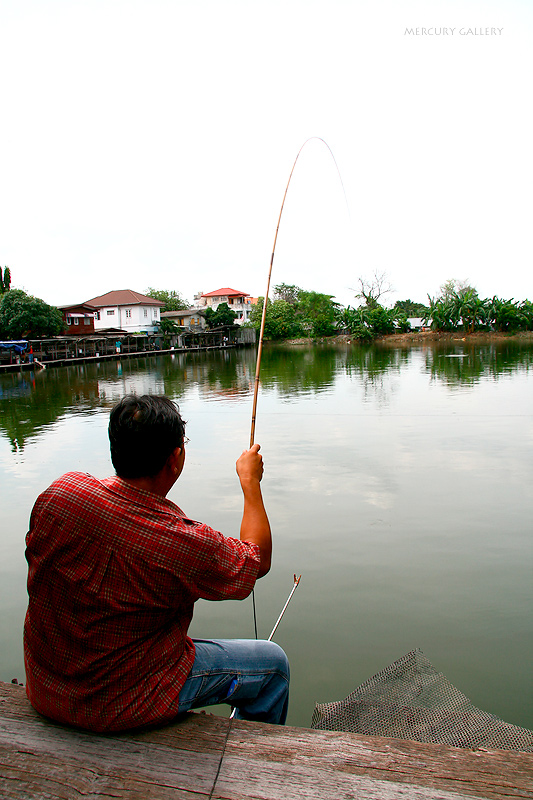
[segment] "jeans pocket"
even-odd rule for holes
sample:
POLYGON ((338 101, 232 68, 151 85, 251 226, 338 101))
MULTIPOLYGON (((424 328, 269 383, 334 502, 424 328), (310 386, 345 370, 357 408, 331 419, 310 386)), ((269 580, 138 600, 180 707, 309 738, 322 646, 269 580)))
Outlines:
POLYGON ((235 677, 232 681, 229 687, 228 692, 225 699, 226 700, 230 699, 237 691, 241 684, 239 677, 235 677))

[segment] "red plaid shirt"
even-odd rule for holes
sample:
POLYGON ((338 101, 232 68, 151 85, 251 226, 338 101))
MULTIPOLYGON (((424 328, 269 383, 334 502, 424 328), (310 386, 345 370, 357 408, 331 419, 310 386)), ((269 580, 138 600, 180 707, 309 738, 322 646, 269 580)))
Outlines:
POLYGON ((205 525, 186 518, 176 504, 145 491, 134 489, 117 476, 100 481, 85 473, 67 473, 40 495, 33 509, 27 541, 29 603, 24 632, 27 691, 31 704, 41 713, 60 722, 98 731, 113 731, 172 720, 178 712, 179 692, 194 662, 194 646, 187 634, 195 601, 201 597, 209 600, 244 599, 253 588, 261 561, 257 545, 226 537, 205 525))

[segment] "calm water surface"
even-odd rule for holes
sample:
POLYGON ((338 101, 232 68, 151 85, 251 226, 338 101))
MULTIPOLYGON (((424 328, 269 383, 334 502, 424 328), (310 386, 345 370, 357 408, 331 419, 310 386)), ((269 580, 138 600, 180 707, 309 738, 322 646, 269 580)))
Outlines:
MULTIPOLYGON (((289 655, 292 671, 290 724, 309 726, 315 702, 338 700, 397 658, 417 646, 474 704, 515 724, 533 728, 532 662, 533 658, 533 346, 514 343, 470 346, 459 341, 447 345, 405 349, 275 347, 264 351, 256 436, 265 458, 263 489, 275 539, 274 568, 256 587, 259 635, 267 637, 291 588, 295 572, 303 578, 275 638, 289 655)), ((0 680, 24 679, 21 634, 26 604, 24 538, 34 498, 57 476, 68 470, 84 470, 101 477, 112 473, 106 433, 109 408, 126 392, 166 393, 180 404, 190 440, 185 471, 169 496, 191 516, 238 537, 242 499, 233 464, 249 439, 255 352, 242 350, 106 363, 0 376, 0 449, 2 529, 0 540, 0 680)), ((197 604, 192 636, 253 637, 252 601, 197 604)))

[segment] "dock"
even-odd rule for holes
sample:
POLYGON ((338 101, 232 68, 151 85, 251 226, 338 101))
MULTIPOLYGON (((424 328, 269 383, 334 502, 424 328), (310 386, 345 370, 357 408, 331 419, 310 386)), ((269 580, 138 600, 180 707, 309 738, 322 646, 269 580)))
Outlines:
POLYGON ((322 800, 464 800, 468 798, 533 798, 533 754, 513 751, 469 750, 442 745, 240 721, 203 713, 187 713, 179 722, 142 732, 102 735, 71 729, 46 720, 31 708, 22 686, 0 682, 0 797, 4 800, 98 800, 281 800, 307 798, 322 800))

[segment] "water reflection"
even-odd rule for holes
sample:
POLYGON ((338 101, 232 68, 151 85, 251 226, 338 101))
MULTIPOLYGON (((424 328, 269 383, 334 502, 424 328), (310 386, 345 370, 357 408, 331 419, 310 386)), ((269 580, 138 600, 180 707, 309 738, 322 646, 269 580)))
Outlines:
MULTIPOLYGON (((88 414, 111 406, 126 393, 163 393, 178 401, 195 390, 201 398, 211 401, 239 402, 247 400, 253 391, 256 353, 253 349, 231 350, 208 353, 182 353, 173 355, 48 369, 38 372, 10 373, 0 376, 0 429, 8 437, 13 451, 21 451, 28 440, 68 412, 88 414)), ((497 379, 519 371, 527 372, 533 367, 533 345, 514 342, 502 342, 480 345, 461 341, 456 343, 433 343, 422 348, 378 346, 271 346, 264 349, 261 373, 261 391, 275 394, 288 402, 301 395, 321 394, 330 390, 339 376, 359 379, 365 400, 375 399, 386 406, 395 390, 391 379, 412 367, 449 387, 473 385, 483 378, 497 379)))
POLYGON ((331 387, 338 372, 344 369, 346 360, 346 352, 326 347, 311 348, 296 345, 292 346, 274 346, 264 350, 261 368, 261 386, 264 391, 275 389, 282 398, 290 398, 299 394, 320 393, 331 387))
POLYGON ((472 385, 484 377, 496 379, 503 375, 508 375, 519 370, 528 371, 533 366, 533 351, 530 345, 522 345, 516 342, 478 345, 465 342, 458 345, 436 346, 427 350, 425 354, 426 368, 432 378, 439 379, 449 385, 472 385))

